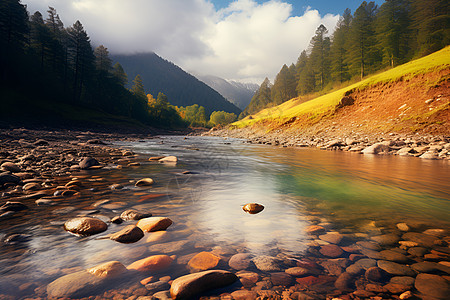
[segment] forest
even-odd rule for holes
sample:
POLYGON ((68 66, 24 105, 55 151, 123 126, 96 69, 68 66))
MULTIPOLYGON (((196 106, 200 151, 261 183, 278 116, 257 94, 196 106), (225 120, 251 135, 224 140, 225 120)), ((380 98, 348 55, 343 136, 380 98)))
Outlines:
POLYGON ((318 94, 326 92, 350 82, 358 81, 373 73, 400 65, 416 58, 424 56, 441 49, 450 44, 450 16, 449 12, 450 2, 445 0, 387 0, 379 7, 373 2, 363 2, 352 15, 350 9, 346 9, 340 18, 332 35, 323 24, 318 27, 307 50, 302 51, 296 63, 289 66, 283 65, 272 85, 267 77, 262 83, 248 107, 240 114, 239 119, 255 113, 264 108, 278 105, 295 97, 302 97, 307 100, 318 94))
MULTIPOLYGON (((156 127, 182 128, 190 125, 213 126, 223 121, 210 121, 203 110, 203 114, 186 115, 180 112, 191 108, 176 107, 170 104, 168 97, 160 91, 156 99, 146 94, 141 76, 137 74, 128 90, 127 86, 129 81, 127 74, 119 63, 113 64, 107 48, 101 45, 93 49, 90 39, 81 22, 77 21, 71 26, 65 27, 56 10, 50 6, 45 17, 38 11, 30 16, 25 6, 18 0, 1 0, 0 5, 0 94, 2 101, 2 108, 0 114, 2 122, 35 122, 59 126, 63 123, 67 126, 74 122, 78 124, 94 121, 101 116, 113 116, 112 120, 128 120, 156 127), (66 111, 66 115, 59 115, 62 111, 66 111)), ((226 112, 215 112, 215 115, 228 116, 226 112)))

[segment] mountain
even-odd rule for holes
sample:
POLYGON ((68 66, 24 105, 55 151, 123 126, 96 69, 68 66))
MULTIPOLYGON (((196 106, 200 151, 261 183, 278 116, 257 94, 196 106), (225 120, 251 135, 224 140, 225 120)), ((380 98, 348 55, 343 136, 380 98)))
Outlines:
POLYGON ((159 92, 163 93, 167 96, 170 103, 177 106, 189 106, 195 104, 203 106, 208 116, 214 111, 224 111, 234 113, 238 116, 241 111, 238 107, 228 101, 216 91, 190 74, 186 72, 174 64, 160 57, 154 53, 140 53, 142 54, 124 55, 116 55, 112 56, 113 61, 120 63, 128 75, 130 85, 135 77, 138 73, 142 78, 146 93, 150 93, 156 98, 159 92))
POLYGON ((224 97, 228 100, 233 103, 237 106, 242 110, 246 108, 250 102, 252 97, 258 88, 259 87, 257 84, 249 83, 244 83, 233 81, 228 81, 224 79, 214 76, 210 75, 200 76, 200 75, 196 77, 218 92, 224 97))

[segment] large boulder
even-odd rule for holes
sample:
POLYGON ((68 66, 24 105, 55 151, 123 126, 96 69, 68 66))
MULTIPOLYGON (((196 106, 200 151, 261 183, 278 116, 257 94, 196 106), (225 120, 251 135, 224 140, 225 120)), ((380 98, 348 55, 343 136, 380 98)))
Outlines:
POLYGON ((78 235, 91 235, 103 232, 107 230, 107 224, 99 219, 94 218, 90 217, 79 217, 67 221, 64 225, 65 230, 78 235))
POLYGON ((227 286, 233 283, 238 280, 238 277, 234 274, 230 272, 221 270, 212 270, 186 275, 178 278, 173 281, 170 290, 171 297, 175 300, 182 299, 192 299, 194 296, 204 292, 210 290, 227 286))
POLYGON ((156 231, 165 230, 173 223, 172 220, 166 217, 148 217, 150 218, 146 218, 139 220, 136 226, 140 228, 145 232, 152 232, 156 231))

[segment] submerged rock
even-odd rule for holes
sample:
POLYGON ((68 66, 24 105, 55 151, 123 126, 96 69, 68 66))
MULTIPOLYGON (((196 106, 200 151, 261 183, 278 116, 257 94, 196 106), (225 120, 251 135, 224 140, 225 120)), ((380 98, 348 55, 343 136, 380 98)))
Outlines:
POLYGON ((59 278, 47 285, 47 294, 49 299, 58 298, 80 298, 89 296, 95 293, 95 291, 99 291, 100 287, 104 281, 104 278, 96 276, 88 272, 83 270, 78 272, 66 275, 59 278))
POLYGON ((221 258, 209 252, 200 252, 191 259, 188 263, 188 265, 189 269, 193 272, 203 271, 214 268, 217 266, 221 258))
POLYGON ((433 297, 439 299, 448 299, 449 293, 450 293, 450 289, 448 281, 441 277, 441 276, 424 273, 417 275, 415 282, 415 288, 424 295, 433 297))
POLYGON ((234 274, 230 272, 221 270, 209 270, 211 271, 206 271, 187 275, 177 278, 173 281, 170 290, 171 297, 175 300, 182 299, 192 299, 196 295, 206 291, 227 286, 233 283, 238 280, 238 277, 234 274))
POLYGON ((282 260, 274 257, 262 255, 263 256, 258 256, 252 259, 253 262, 258 269, 264 272, 282 271, 282 260))
POLYGON ((143 272, 146 271, 159 271, 164 269, 168 267, 173 262, 172 258, 166 255, 154 255, 134 262, 127 267, 128 270, 132 269, 143 272))
POLYGON ((132 220, 139 220, 145 218, 151 217, 153 215, 150 213, 141 213, 135 210, 130 209, 121 213, 120 218, 125 221, 132 220))
POLYGON ((228 263, 230 267, 236 270, 242 270, 247 269, 250 265, 253 255, 252 255, 248 253, 240 253, 233 255, 230 259, 228 263))

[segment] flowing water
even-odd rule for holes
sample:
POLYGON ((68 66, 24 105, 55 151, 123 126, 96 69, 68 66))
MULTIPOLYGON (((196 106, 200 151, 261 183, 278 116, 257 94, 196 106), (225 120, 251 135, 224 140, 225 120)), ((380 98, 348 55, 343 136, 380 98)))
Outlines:
MULTIPOLYGON (((0 223, 0 237, 15 233, 26 234, 28 238, 16 245, 5 245, 0 248, 0 294, 31 295, 36 287, 44 286, 55 278, 111 260, 117 260, 126 265, 141 258, 156 254, 177 255, 177 262, 169 269, 156 275, 176 277, 189 273, 185 265, 193 255, 202 251, 213 251, 223 256, 224 261, 237 252, 296 258, 307 256, 307 250, 312 238, 305 233, 305 228, 312 224, 319 224, 342 233, 378 234, 384 229, 395 230, 395 224, 400 222, 419 223, 438 228, 450 229, 450 165, 448 161, 425 160, 409 157, 360 155, 354 153, 246 144, 242 140, 207 137, 184 137, 169 136, 136 142, 117 142, 117 146, 131 149, 140 156, 141 166, 120 169, 113 165, 101 170, 87 171, 76 176, 91 188, 82 192, 80 197, 59 202, 56 206, 36 208, 22 217, 0 223), (65 232, 61 225, 72 217, 89 214, 107 220, 129 208, 171 218, 174 223, 164 235, 148 234, 135 244, 122 244, 97 237, 118 231, 131 222, 118 225, 110 224, 106 233, 88 237, 78 237, 65 232), (266 207, 261 213, 252 215, 244 212, 241 207, 248 202, 258 202, 266 207), (173 155, 178 157, 177 164, 148 162, 148 156, 173 155), (152 177, 157 183, 150 188, 136 188, 133 181, 144 177, 152 177), (115 183, 124 184, 124 189, 111 191, 108 187, 115 183)), ((230 270, 225 262, 217 267, 230 270)))

